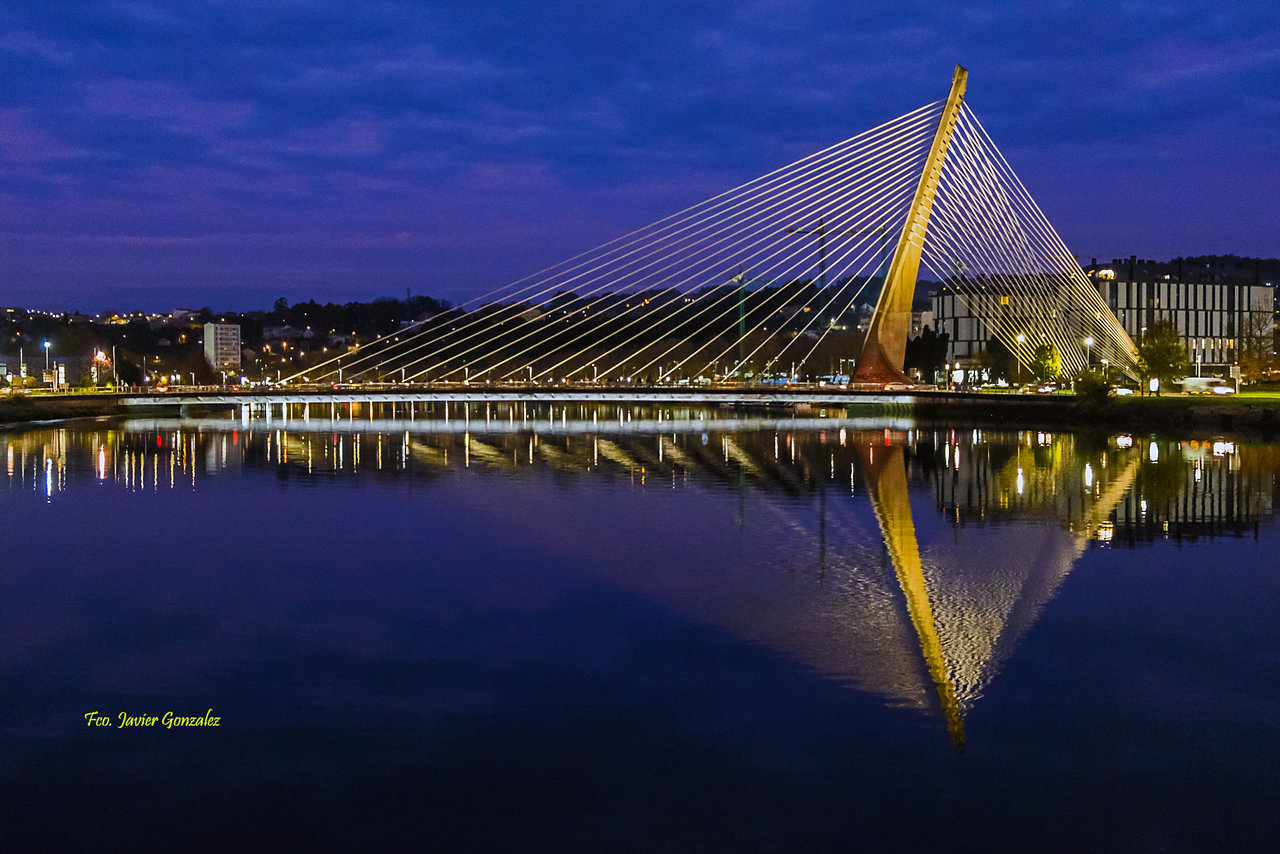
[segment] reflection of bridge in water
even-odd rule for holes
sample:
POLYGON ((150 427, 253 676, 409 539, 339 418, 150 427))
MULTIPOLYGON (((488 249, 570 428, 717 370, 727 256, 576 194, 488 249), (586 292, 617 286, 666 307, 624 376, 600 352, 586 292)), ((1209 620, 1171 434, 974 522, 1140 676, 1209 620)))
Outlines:
MULTIPOLYGON (((290 420, 244 430, 236 419, 154 420, 32 431, 0 437, 10 489, 43 490, 51 500, 80 481, 115 483, 131 491, 198 488, 206 475, 271 470, 288 477, 403 478, 432 481, 468 470, 481 479, 545 472, 560 478, 625 480, 629 489, 702 489, 738 495, 737 526, 754 538, 755 564, 730 568, 714 559, 682 560, 680 534, 667 543, 621 525, 619 540, 642 543, 656 558, 639 565, 615 559, 613 542, 590 562, 599 574, 796 659, 895 704, 941 714, 954 741, 964 743, 964 718, 1088 547, 1138 544, 1151 538, 1249 533, 1272 515, 1280 455, 1271 447, 1127 440, 1094 446, 1068 435, 1022 432, 922 431, 905 424, 842 418, 735 418, 707 412, 608 406, 580 419, 561 407, 519 412, 490 405, 449 413, 427 412, 412 421, 290 420)), ((485 506, 475 509, 537 541, 536 516, 485 506)), ((564 519, 566 539, 578 522, 564 519)))

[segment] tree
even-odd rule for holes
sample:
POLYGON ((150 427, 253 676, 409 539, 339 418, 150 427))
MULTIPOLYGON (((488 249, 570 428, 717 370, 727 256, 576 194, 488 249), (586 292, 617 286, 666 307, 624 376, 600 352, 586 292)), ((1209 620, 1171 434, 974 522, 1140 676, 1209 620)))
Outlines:
POLYGON ((991 355, 993 362, 990 371, 992 380, 1012 380, 1016 374, 1015 359, 1014 355, 1006 344, 993 335, 986 344, 986 351, 991 355))
POLYGON ((1147 329, 1138 346, 1138 368, 1144 380, 1153 377, 1157 378, 1161 385, 1176 381, 1186 376, 1190 366, 1190 362, 1186 345, 1172 322, 1168 320, 1160 320, 1147 329))
POLYGON ((1250 381, 1259 381, 1275 368, 1276 361, 1275 344, 1275 325, 1271 313, 1267 312, 1248 312, 1241 333, 1241 349, 1239 353, 1239 362, 1243 379, 1250 381))
POLYGON ((1110 380, 1104 373, 1094 370, 1086 370, 1079 373, 1074 377, 1073 384, 1074 393, 1083 400, 1095 405, 1105 401, 1108 397, 1112 386, 1110 380))
POLYGON ((943 368, 946 362, 949 343, 948 333, 936 334, 930 326, 925 326, 920 336, 907 342, 904 363, 904 370, 917 369, 926 380, 931 382, 934 372, 943 368))
POLYGON ((1048 344, 1041 344, 1036 348, 1030 365, 1030 369, 1039 382, 1047 382, 1057 378, 1061 372, 1061 359, 1056 347, 1048 344))
POLYGON ((982 349, 972 355, 971 359, 974 367, 978 372, 981 382, 989 382, 995 380, 994 369, 996 362, 995 357, 990 350, 982 349))

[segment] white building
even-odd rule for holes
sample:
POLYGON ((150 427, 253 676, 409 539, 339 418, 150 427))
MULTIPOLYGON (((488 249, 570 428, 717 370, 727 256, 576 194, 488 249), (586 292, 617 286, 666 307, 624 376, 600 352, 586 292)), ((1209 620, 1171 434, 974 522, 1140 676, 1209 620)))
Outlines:
POLYGON ((1274 329, 1274 288, 1270 286, 1215 283, 1185 283, 1170 280, 1139 282, 1102 278, 1094 281, 1103 299, 1135 342, 1139 342, 1145 330, 1159 321, 1171 321, 1185 341, 1192 363, 1218 370, 1239 362, 1240 352, 1250 347, 1250 339, 1264 339, 1269 353, 1274 329))
MULTIPOLYGON (((1228 366, 1238 364, 1241 351, 1262 345, 1270 352, 1273 330, 1274 287, 1268 284, 1244 284, 1237 282, 1181 282, 1171 277, 1152 281, 1125 281, 1108 268, 1090 276, 1101 297, 1136 344, 1147 330, 1158 321, 1171 321, 1184 340, 1193 366, 1197 361, 1206 373, 1225 374, 1228 366)), ((992 336, 991 325, 972 311, 970 303, 993 304, 996 285, 986 285, 967 299, 964 289, 947 289, 931 295, 936 332, 949 334, 949 360, 964 360, 984 349, 992 336)), ((1000 296, 999 310, 1006 315, 1018 316, 1021 296, 1000 296)), ((1035 327, 1034 312, 1027 310, 1025 326, 1035 327)), ((1062 305, 1048 310, 1071 313, 1068 306, 1062 305)))
POLYGON ((241 338, 239 324, 207 323, 204 326, 204 352, 206 360, 214 370, 225 371, 239 371, 241 363, 241 338))

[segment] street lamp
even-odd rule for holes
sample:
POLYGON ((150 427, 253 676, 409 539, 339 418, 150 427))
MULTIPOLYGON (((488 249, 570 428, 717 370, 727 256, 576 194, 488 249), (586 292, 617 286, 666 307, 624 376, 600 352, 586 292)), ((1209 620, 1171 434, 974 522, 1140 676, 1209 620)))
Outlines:
POLYGON ((49 353, 50 343, 47 339, 43 341, 43 345, 45 358, 45 369, 46 375, 49 371, 49 353))
POLYGON ((1091 363, 1091 358, 1090 356, 1091 348, 1095 342, 1092 336, 1086 336, 1083 341, 1086 349, 1086 369, 1087 371, 1091 363))
MULTIPOLYGON (((1016 377, 1015 384, 1019 385, 1021 384, 1020 377, 1021 359, 1019 354, 1015 352, 1015 363, 1016 377)), ((1020 349, 1026 342, 1026 335, 1023 333, 1018 333, 1016 340, 1018 343, 1020 349)))

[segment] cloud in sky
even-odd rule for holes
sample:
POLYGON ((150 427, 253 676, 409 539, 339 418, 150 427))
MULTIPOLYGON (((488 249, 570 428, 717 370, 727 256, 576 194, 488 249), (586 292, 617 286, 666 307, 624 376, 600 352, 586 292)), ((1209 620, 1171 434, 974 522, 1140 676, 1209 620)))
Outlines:
POLYGON ((218 305, 219 290, 264 306, 276 297, 354 299, 413 290, 458 299, 521 276, 946 95, 954 62, 971 69, 968 101, 1073 250, 1085 255, 1202 253, 1280 254, 1275 150, 1280 121, 1280 18, 1266 2, 838 2, 450 2, 295 0, 291 2, 87 0, 74 4, 7 3, 0 9, 0 301, 57 308, 126 293, 156 306, 185 301, 184 286, 218 305))

